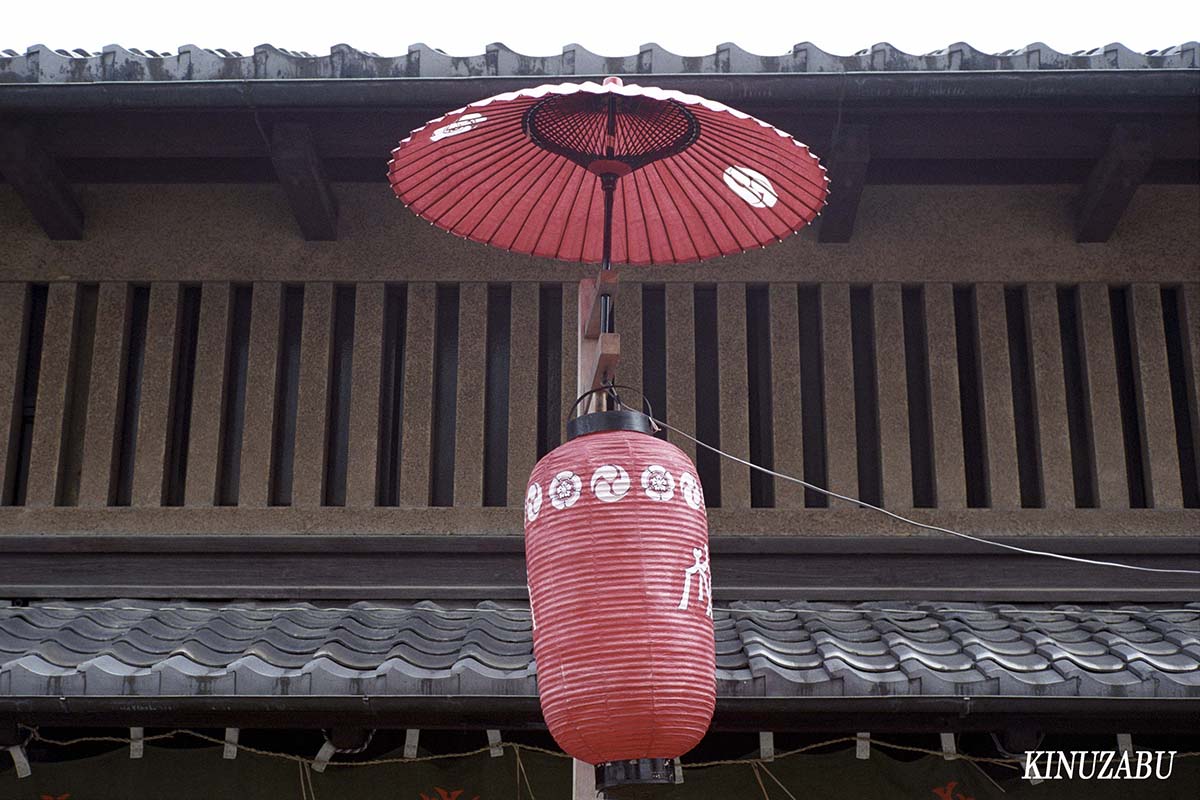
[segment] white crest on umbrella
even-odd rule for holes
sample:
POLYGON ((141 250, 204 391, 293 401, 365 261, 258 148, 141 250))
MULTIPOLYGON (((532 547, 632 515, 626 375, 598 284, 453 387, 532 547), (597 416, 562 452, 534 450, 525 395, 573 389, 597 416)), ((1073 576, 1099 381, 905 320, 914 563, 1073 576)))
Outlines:
POLYGON ((539 484, 535 483, 530 485, 527 491, 525 503, 525 510, 527 521, 532 522, 536 520, 540 512, 543 501, 542 491, 539 484))
POLYGON ((675 482, 674 477, 663 467, 659 465, 650 465, 642 472, 641 483, 647 497, 657 501, 669 501, 674 497, 675 482))
POLYGON ((629 491, 631 482, 627 471, 618 465, 608 465, 600 466, 592 476, 590 484, 593 494, 600 500, 604 502, 616 502, 623 498, 629 491))
POLYGON ((759 172, 744 166, 730 166, 724 171, 723 176, 726 185, 740 198, 753 207, 758 208, 769 208, 775 206, 778 200, 778 194, 768 178, 759 172))
POLYGON ((684 500, 688 506, 695 510, 699 510, 704 504, 703 492, 697 479, 689 473, 681 473, 679 484, 680 490, 684 500))
POLYGON ((573 506, 580 497, 582 488, 582 482, 579 476, 570 470, 560 471, 552 480, 549 489, 550 500, 553 507, 560 510, 573 506))
POLYGON ((434 130, 429 140, 435 142, 441 139, 467 132, 477 127, 488 118, 480 113, 469 113, 464 115, 455 121, 434 130))

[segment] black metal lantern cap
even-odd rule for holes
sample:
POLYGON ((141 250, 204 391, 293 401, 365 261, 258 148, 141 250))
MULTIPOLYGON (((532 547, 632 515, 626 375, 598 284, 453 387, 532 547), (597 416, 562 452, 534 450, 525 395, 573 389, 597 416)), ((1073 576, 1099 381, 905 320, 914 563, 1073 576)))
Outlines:
MULTIPOLYGON (((568 416, 566 424, 567 441, 572 440, 580 436, 605 431, 634 431, 653 436, 658 430, 651 419, 653 411, 646 413, 623 404, 616 389, 630 389, 639 391, 628 386, 607 384, 583 394, 577 399, 568 416), (576 417, 574 415, 583 400, 598 392, 608 394, 613 407, 609 410, 593 412, 576 417)), ((643 396, 643 401, 649 408, 649 402, 643 396)))
POLYGON ((639 432, 649 435, 654 434, 649 417, 644 413, 627 409, 620 409, 590 413, 567 421, 566 430, 568 441, 584 435, 604 431, 626 430, 639 432))
POLYGON ((595 766, 596 789, 607 793, 614 798, 632 798, 657 796, 656 792, 648 794, 638 788, 650 785, 675 784, 675 759, 646 758, 606 762, 595 766))

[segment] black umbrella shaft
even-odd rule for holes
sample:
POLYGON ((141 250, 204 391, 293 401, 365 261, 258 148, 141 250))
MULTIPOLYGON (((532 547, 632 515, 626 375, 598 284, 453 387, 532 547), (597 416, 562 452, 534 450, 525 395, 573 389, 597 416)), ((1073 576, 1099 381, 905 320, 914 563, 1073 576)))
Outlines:
MULTIPOLYGON (((611 259, 613 210, 615 186, 615 178, 604 176, 602 183, 604 194, 604 222, 602 252, 602 270, 612 270, 611 259)), ((602 295, 601 300, 601 332, 610 333, 614 331, 611 299, 610 295, 602 295)))
MULTIPOLYGON (((602 270, 612 270, 611 259, 613 212, 614 196, 617 176, 606 173, 601 178, 604 195, 604 220, 602 254, 602 270)), ((606 154, 610 159, 615 153, 616 97, 610 95, 608 105, 606 154)), ((604 294, 601 298, 601 333, 610 333, 614 331, 614 326, 611 297, 604 294)))

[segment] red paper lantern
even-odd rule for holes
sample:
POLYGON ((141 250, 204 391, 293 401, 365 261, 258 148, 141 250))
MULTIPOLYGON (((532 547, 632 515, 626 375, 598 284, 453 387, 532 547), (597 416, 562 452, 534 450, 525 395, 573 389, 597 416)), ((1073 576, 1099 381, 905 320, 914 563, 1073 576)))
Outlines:
POLYGON ((673 782, 673 760, 697 745, 709 726, 715 702, 715 651, 705 505, 694 465, 679 448, 650 434, 646 416, 629 411, 609 411, 585 416, 568 424, 569 441, 545 456, 534 468, 527 490, 525 508, 526 554, 540 701, 549 730, 564 752, 597 766, 601 785, 623 774, 628 782, 673 782))

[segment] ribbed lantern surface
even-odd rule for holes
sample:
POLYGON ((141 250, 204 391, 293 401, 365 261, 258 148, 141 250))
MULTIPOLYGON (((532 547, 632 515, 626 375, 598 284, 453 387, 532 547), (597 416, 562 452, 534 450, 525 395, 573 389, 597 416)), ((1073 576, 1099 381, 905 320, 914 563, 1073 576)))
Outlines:
POLYGON ((593 433, 573 439, 545 456, 534 468, 526 494, 525 519, 527 569, 534 620, 534 644, 541 704, 548 727, 558 744, 570 755, 592 764, 629 759, 679 757, 698 743, 709 726, 715 702, 715 653, 705 507, 694 465, 678 447, 640 432, 622 430, 593 433))

